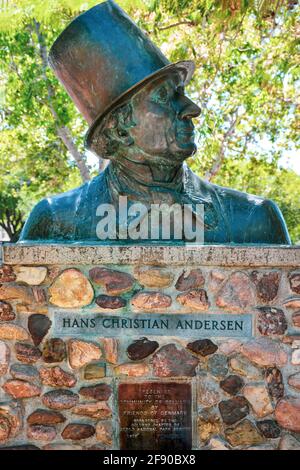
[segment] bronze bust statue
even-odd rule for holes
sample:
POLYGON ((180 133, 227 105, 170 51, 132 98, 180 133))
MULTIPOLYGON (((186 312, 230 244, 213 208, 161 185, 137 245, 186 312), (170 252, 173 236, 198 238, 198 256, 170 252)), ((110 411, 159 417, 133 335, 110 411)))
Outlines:
MULTIPOLYGON (((114 205, 118 217, 118 198, 126 195, 130 204, 141 203, 148 207, 162 202, 167 204, 188 205, 195 216, 197 203, 204 206, 204 242, 211 244, 291 244, 286 225, 279 208, 272 201, 205 182, 195 175, 183 161, 195 153, 193 118, 199 115, 200 109, 183 92, 194 71, 194 63, 186 60, 172 65, 153 43, 112 0, 108 0, 80 15, 64 30, 52 47, 49 58, 49 63, 90 126, 86 138, 86 146, 95 153, 111 161, 107 168, 91 181, 69 192, 45 199, 38 203, 32 211, 22 231, 20 242, 42 241, 53 242, 98 242, 99 205, 114 205)), ((121 238, 117 233, 115 239, 118 243, 121 238)), ((173 238, 172 243, 179 242, 173 238)))

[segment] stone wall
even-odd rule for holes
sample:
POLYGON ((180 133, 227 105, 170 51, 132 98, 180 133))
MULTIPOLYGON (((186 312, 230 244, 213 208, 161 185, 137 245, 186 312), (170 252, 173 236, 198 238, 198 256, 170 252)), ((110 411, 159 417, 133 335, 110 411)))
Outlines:
MULTIPOLYGON (((140 429, 126 431, 121 421, 129 419, 122 407, 131 393, 151 393, 170 394, 170 409, 177 410, 179 401, 191 391, 192 400, 190 412, 183 412, 191 429, 190 445, 195 449, 300 449, 300 249, 288 247, 185 247, 127 247, 47 245, 18 246, 9 244, 3 246, 3 262, 0 275, 0 447, 40 449, 100 449, 135 448, 146 444, 137 437, 140 429), (187 333, 177 335, 132 335, 121 329, 105 338, 78 332, 78 326, 73 325, 74 337, 58 335, 55 325, 59 316, 66 313, 72 318, 102 314, 123 318, 145 314, 154 319, 163 315, 193 315, 198 321, 202 318, 251 315, 253 327, 252 337, 232 337, 221 331, 200 332, 198 338, 187 333), (171 391, 160 391, 158 384, 166 384, 171 391), (183 384, 189 384, 190 388, 179 388, 183 384)), ((153 437, 158 431, 151 428, 143 435, 153 444, 153 437)), ((156 405, 160 411, 167 403, 157 400, 156 405)), ((146 398, 138 410, 147 409, 146 398)), ((172 421, 165 419, 163 425, 172 427, 172 421)), ((146 420, 142 418, 141 425, 144 433, 146 420)), ((129 398, 128 410, 135 400, 129 398)))

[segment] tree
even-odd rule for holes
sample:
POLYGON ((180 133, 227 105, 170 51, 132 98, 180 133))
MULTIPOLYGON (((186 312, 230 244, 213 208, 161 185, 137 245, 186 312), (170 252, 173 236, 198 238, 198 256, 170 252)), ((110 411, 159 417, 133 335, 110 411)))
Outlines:
MULTIPOLYGON (((202 106, 202 115, 197 119, 198 153, 188 162, 199 175, 215 183, 273 198, 280 206, 288 223, 294 242, 300 239, 300 203, 298 193, 300 175, 281 168, 282 159, 287 153, 294 159, 299 148, 299 112, 296 84, 299 68, 297 53, 297 22, 299 7, 295 1, 218 0, 127 0, 119 2, 162 49, 172 61, 194 58, 197 70, 187 92, 202 106)), ((9 159, 10 175, 0 161, 0 181, 15 185, 17 174, 19 205, 25 215, 39 198, 70 188, 93 175, 83 148, 83 138, 87 125, 76 110, 73 104, 46 64, 47 51, 54 40, 74 16, 99 2, 98 1, 54 0, 46 4, 41 0, 16 0, 7 4, 0 14, 0 90, 0 112, 3 117, 0 156, 9 159)))

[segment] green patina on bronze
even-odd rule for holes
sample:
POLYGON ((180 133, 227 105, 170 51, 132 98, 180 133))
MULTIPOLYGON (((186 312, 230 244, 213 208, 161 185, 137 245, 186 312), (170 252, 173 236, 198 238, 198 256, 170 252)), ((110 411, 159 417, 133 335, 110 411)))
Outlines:
MULTIPOLYGON (((41 201, 32 211, 21 234, 20 242, 34 241, 57 242, 99 242, 96 232, 98 222, 97 209, 100 204, 113 204, 117 209, 119 195, 127 196, 130 204, 138 202, 150 207, 151 204, 189 204, 193 211, 197 204, 203 204, 205 212, 205 244, 290 244, 290 238, 280 210, 272 201, 208 183, 195 175, 183 161, 195 153, 193 118, 199 115, 201 109, 184 94, 184 87, 191 77, 194 70, 193 62, 187 60, 172 65, 120 8, 112 1, 107 1, 87 11, 75 19, 57 39, 50 52, 50 64, 90 126, 86 138, 86 147, 98 155, 109 159, 110 163, 104 171, 91 181, 76 189, 41 201)), ((137 243, 139 240, 117 240, 108 243, 137 243)), ((171 239, 164 243, 179 244, 186 241, 171 239)))

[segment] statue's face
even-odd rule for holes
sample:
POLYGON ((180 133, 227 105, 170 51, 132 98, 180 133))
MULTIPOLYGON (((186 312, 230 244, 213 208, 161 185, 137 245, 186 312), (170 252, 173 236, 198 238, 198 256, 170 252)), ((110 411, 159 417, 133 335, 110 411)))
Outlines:
POLYGON ((152 162, 157 159, 166 164, 177 164, 193 154, 196 150, 196 146, 194 142, 194 127, 192 119, 200 114, 200 108, 184 95, 184 85, 178 73, 173 73, 147 85, 134 96, 131 101, 133 109, 133 121, 137 124, 128 131, 133 139, 136 147, 143 151, 144 154, 149 155, 152 162))

